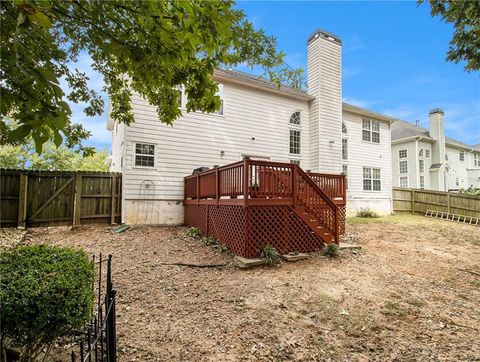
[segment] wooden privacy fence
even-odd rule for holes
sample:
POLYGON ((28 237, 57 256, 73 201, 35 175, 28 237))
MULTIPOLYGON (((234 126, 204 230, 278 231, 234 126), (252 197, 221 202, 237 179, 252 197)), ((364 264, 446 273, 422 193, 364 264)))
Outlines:
POLYGON ((11 226, 28 227, 41 226, 70 225, 74 226, 82 224, 99 223, 115 223, 120 222, 122 175, 117 173, 70 171, 40 171, 0 169, 0 226, 4 227, 11 226))
POLYGON ((393 207, 395 212, 408 212, 425 214, 427 210, 431 210, 465 216, 480 217, 480 197, 462 194, 419 189, 393 188, 393 207))

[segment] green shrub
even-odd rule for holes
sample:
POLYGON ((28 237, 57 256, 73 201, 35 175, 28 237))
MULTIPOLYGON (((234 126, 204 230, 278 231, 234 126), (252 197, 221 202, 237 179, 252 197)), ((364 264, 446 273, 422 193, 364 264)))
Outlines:
POLYGON ((198 238, 201 234, 201 230, 197 228, 193 227, 192 227, 187 231, 187 235, 193 238, 198 238))
POLYGON ((357 217, 364 218, 377 218, 379 217, 377 213, 374 211, 367 208, 365 209, 361 208, 357 213, 357 217))
POLYGON ((324 255, 330 257, 334 257, 338 255, 338 245, 334 243, 328 243, 325 248, 324 255))
POLYGON ((91 318, 93 299, 92 282, 94 275, 94 268, 92 260, 84 252, 71 249, 42 245, 22 246, 4 251, 0 253, 0 297, 1 303, 0 316, 1 334, 8 339, 12 346, 20 348, 22 361, 32 361, 36 360, 44 348, 49 352, 51 346, 58 337, 70 335, 74 329, 81 328, 91 318))
POLYGON ((280 256, 277 251, 274 247, 270 245, 266 245, 263 249, 260 256, 264 263, 268 265, 272 265, 277 264, 280 260, 280 256))
POLYGON ((208 237, 204 237, 203 236, 202 241, 206 246, 216 245, 218 244, 217 240, 213 239, 215 238, 208 237))

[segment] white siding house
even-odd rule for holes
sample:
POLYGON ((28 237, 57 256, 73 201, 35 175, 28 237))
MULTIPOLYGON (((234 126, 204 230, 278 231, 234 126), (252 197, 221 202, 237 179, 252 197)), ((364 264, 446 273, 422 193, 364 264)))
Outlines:
POLYGON ((465 189, 471 187, 480 188, 480 147, 468 145, 454 139, 445 136, 444 127, 444 112, 438 108, 431 111, 429 115, 430 126, 429 130, 407 122, 398 120, 392 124, 392 172, 394 186, 437 190, 442 191, 465 189))
MULTIPOLYGON (((183 223, 183 178, 197 168, 228 164, 247 157, 274 161, 299 163, 304 170, 338 174, 343 171, 348 174, 347 210, 351 212, 363 207, 369 207, 383 213, 391 213, 391 188, 390 125, 393 119, 341 102, 341 42, 339 38, 325 31, 318 30, 308 39, 308 93, 284 87, 279 88, 267 81, 241 72, 226 70, 215 70, 214 79, 219 83, 220 95, 223 101, 223 110, 217 114, 184 111, 182 116, 170 127, 159 122, 156 109, 138 95, 133 95, 132 104, 135 120, 130 126, 118 125, 109 118, 107 128, 112 131, 112 171, 123 171, 123 222, 131 224, 153 224, 174 225, 183 223), (342 159, 342 150, 348 146, 348 159, 342 159), (369 126, 369 140, 364 140, 367 122, 369 126)), ((182 108, 187 103, 183 99, 182 108)))

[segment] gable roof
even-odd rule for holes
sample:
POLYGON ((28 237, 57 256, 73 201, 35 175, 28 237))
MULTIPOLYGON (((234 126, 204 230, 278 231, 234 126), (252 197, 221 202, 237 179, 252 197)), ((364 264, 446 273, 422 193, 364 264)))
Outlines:
MULTIPOLYGON (((405 121, 400 120, 396 120, 391 126, 391 137, 392 141, 396 141, 413 137, 420 137, 429 141, 434 141, 436 140, 429 135, 429 130, 425 128, 415 125, 405 121)), ((469 145, 455 139, 446 136, 445 139, 446 144, 470 150, 473 149, 480 151, 480 145, 469 145)))
POLYGON ((236 70, 216 68, 214 72, 214 79, 221 81, 228 81, 242 84, 256 88, 261 88, 278 94, 282 94, 309 101, 315 98, 303 90, 294 88, 286 85, 282 85, 279 87, 273 82, 267 79, 240 71, 236 70))

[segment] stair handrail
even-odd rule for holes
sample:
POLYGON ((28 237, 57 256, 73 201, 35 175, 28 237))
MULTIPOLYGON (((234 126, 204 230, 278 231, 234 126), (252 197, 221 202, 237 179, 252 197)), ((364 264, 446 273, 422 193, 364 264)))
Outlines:
MULTIPOLYGON (((339 242, 339 237, 340 233, 339 226, 339 208, 323 190, 310 178, 306 172, 302 170, 299 166, 295 164, 292 175, 294 181, 292 184, 294 188, 293 197, 294 206, 297 206, 297 195, 295 181, 295 172, 302 176, 305 181, 318 193, 326 204, 333 210, 335 215, 334 220, 334 228, 333 233, 335 242, 338 244, 339 242)), ((321 224, 321 218, 318 218, 318 220, 321 224)))

